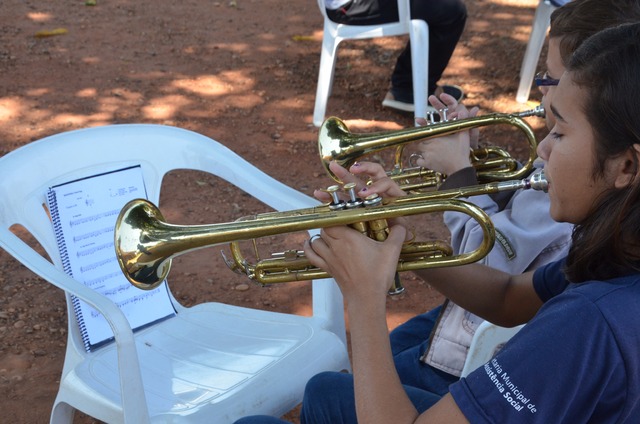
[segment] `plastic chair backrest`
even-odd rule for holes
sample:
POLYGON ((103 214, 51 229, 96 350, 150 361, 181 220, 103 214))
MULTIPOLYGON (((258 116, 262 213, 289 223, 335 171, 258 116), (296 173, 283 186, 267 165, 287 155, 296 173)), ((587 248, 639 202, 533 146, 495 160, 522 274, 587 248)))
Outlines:
POLYGON ((536 9, 529 39, 521 66, 520 75, 520 80, 516 96, 516 100, 521 103, 525 103, 528 101, 532 84, 540 56, 550 24, 550 16, 555 9, 567 1, 540 0, 536 9))
MULTIPOLYGON (((66 421, 73 417, 73 407, 102 420, 141 423, 153 420, 153 414, 159 415, 160 402, 149 404, 149 389, 143 382, 139 358, 141 345, 131 330, 126 318, 114 303, 63 273, 53 228, 44 207, 46 192, 51 186, 103 172, 134 165, 141 166, 149 200, 158 204, 162 179, 167 172, 177 169, 190 169, 212 173, 226 180, 276 210, 287 210, 318 205, 316 200, 288 187, 265 174, 221 144, 205 136, 179 128, 157 125, 132 124, 99 127, 59 134, 26 145, 0 158, 0 246, 39 276, 66 292, 69 329, 66 355, 61 385, 51 421, 66 421), (113 330, 116 343, 95 353, 86 352, 71 306, 70 293, 81 298, 103 314, 113 330), (91 399, 98 394, 84 395, 80 385, 74 388, 73 378, 65 378, 77 368, 97 358, 104 362, 110 357, 119 386, 119 392, 106 399, 91 399), (54 265, 10 230, 15 225, 21 225, 34 236, 52 260, 54 265), (64 406, 58 416, 55 408, 64 400, 76 404, 71 408, 64 406)), ((312 282, 313 317, 292 316, 290 324, 311 327, 313 336, 305 335, 300 341, 300 347, 322 332, 330 358, 325 360, 320 349, 315 348, 321 368, 340 370, 349 368, 343 316, 342 296, 332 280, 312 282)), ((303 381, 298 384, 298 393, 285 399, 277 399, 278 390, 272 389, 273 399, 251 399, 255 386, 244 395, 258 409, 236 411, 235 418, 253 412, 283 413, 301 401, 303 381)), ((241 316, 254 310, 211 303, 196 312, 202 316, 217 314, 221 316, 237 312, 241 316)), ((289 323, 287 315, 255 310, 260 320, 273 318, 272 327, 276 322, 289 323)), ((196 422, 183 411, 174 415, 175 422, 196 422)), ((227 393, 219 394, 220 399, 237 396, 243 383, 227 393)), ((216 417, 209 414, 206 419, 218 422, 232 422, 233 416, 216 417)), ((182 306, 173 300, 179 316, 188 316, 189 309, 182 306)), ((99 374, 97 362, 85 366, 90 374, 99 374)), ((173 318, 156 325, 174 325, 179 321, 173 318)), ((203 333, 207 331, 206 324, 198 323, 203 333)), ((314 363, 313 352, 305 360, 314 363)), ((288 365, 286 379, 293 378, 288 365)), ((208 402, 201 407, 210 407, 216 402, 208 402)), ((276 367, 284 368, 284 358, 276 367)), ((171 405, 164 413, 172 413, 171 405)))
POLYGON ((373 25, 348 25, 335 23, 328 18, 324 0, 316 0, 324 21, 323 38, 320 65, 313 120, 314 126, 319 127, 324 121, 328 99, 331 93, 338 45, 344 40, 353 40, 405 35, 409 35, 411 44, 413 90, 414 94, 415 117, 427 117, 429 32, 427 23, 422 20, 412 20, 410 14, 410 7, 409 0, 397 0, 399 16, 399 21, 385 24, 373 25))
POLYGON ((479 326, 474 335, 464 367, 460 377, 465 377, 471 372, 485 364, 503 347, 505 343, 519 331, 523 326, 519 326, 511 328, 501 327, 484 321, 479 326))

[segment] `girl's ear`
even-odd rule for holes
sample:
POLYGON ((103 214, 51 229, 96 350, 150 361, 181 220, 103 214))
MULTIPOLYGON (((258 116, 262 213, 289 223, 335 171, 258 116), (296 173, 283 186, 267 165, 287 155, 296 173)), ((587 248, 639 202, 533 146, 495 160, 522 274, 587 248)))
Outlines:
POLYGON ((617 174, 614 183, 615 187, 619 189, 627 186, 635 179, 640 177, 640 144, 633 144, 633 146, 620 155, 616 160, 617 164, 617 174))

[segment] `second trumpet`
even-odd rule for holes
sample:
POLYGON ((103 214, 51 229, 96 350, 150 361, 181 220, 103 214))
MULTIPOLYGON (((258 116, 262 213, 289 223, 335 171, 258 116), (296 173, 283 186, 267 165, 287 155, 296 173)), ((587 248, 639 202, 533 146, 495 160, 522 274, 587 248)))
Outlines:
MULTIPOLYGON (((396 154, 396 172, 401 168, 402 148, 408 143, 447 135, 475 128, 493 125, 511 125, 522 131, 528 143, 528 158, 519 168, 515 159, 505 150, 495 146, 475 149, 470 154, 472 165, 476 168, 480 182, 504 181, 524 178, 532 169, 536 155, 537 141, 531 126, 522 118, 530 116, 544 116, 544 109, 540 106, 532 110, 511 114, 497 113, 457 120, 453 120, 395 131, 360 134, 351 133, 343 121, 335 117, 330 117, 324 122, 319 131, 318 146, 322 163, 328 173, 335 181, 339 180, 329 169, 329 162, 334 161, 347 168, 365 155, 393 147, 399 148, 396 154)), ((434 175, 434 171, 421 169, 410 171, 425 180, 439 182, 438 178, 434 175)), ((401 169, 394 178, 407 178, 401 169)), ((427 182, 422 186, 431 186, 435 184, 427 182)))

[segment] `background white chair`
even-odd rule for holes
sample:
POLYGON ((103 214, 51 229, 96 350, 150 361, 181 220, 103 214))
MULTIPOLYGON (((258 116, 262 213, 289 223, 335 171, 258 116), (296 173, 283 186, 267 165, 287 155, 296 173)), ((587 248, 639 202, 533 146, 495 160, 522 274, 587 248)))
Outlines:
POLYGON ((532 84, 538 65, 539 58, 543 47, 550 24, 550 16, 555 9, 565 3, 567 0, 559 0, 555 1, 547 0, 540 0, 535 13, 530 36, 521 67, 520 74, 520 80, 516 98, 517 102, 526 103, 529 97, 532 84))
POLYGON ((332 21, 327 17, 324 0, 317 0, 319 8, 324 18, 323 38, 313 120, 315 126, 320 128, 325 118, 327 104, 332 88, 338 46, 342 41, 374 38, 392 36, 409 35, 411 47, 412 63, 412 73, 414 97, 415 117, 426 117, 428 97, 428 64, 429 42, 428 26, 424 20, 411 20, 409 0, 398 0, 399 21, 387 24, 362 26, 338 24, 332 21))
MULTIPOLYGON (((210 172, 228 181, 277 210, 294 209, 318 204, 315 200, 288 187, 266 175, 222 145, 207 137, 181 129, 157 125, 115 125, 62 133, 31 143, 0 158, 0 246, 39 276, 66 292, 69 328, 64 367, 51 417, 52 423, 71 422, 76 409, 107 423, 190 422, 229 423, 242 416, 253 414, 281 415, 300 403, 306 381, 320 371, 349 369, 341 295, 333 280, 313 281, 313 316, 309 317, 251 309, 211 302, 187 308, 172 299, 178 314, 174 317, 133 333, 125 317, 114 303, 63 273, 52 225, 43 206, 48 187, 80 178, 132 165, 141 165, 149 199, 157 204, 163 176, 172 169, 189 169, 210 172), (71 293, 87 302, 107 318, 116 341, 87 354, 72 310, 71 293), (24 226, 43 247, 53 264, 11 231, 11 225, 24 226)), ((214 278, 224 279, 226 269, 214 278)))
POLYGON ((523 325, 510 328, 501 327, 484 321, 479 326, 473 338, 466 361, 460 377, 465 377, 471 372, 487 363, 501 349, 503 345, 521 329, 523 325))

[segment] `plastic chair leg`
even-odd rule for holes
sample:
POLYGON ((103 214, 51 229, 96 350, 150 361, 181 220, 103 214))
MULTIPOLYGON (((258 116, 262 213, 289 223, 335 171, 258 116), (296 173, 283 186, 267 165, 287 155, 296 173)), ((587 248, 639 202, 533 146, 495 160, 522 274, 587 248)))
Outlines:
POLYGON ((427 116, 428 96, 428 68, 429 46, 429 35, 428 26, 426 22, 422 20, 411 20, 411 28, 410 37, 412 64, 412 74, 414 98, 414 118, 424 118, 427 116))
POLYGON ((72 424, 74 419, 75 409, 66 403, 62 402, 57 402, 54 406, 51 415, 50 420, 50 424, 72 424))
POLYGON ((521 67, 520 76, 520 81, 516 97, 516 100, 521 103, 526 103, 529 97, 532 84, 541 52, 550 23, 550 16, 555 8, 548 0, 542 0, 539 4, 535 12, 532 30, 521 67))
POLYGON ((340 41, 331 37, 324 37, 323 40, 321 56, 320 60, 319 73, 313 118, 313 123, 316 127, 320 127, 324 121, 328 99, 331 93, 334 74, 337 48, 340 41))

